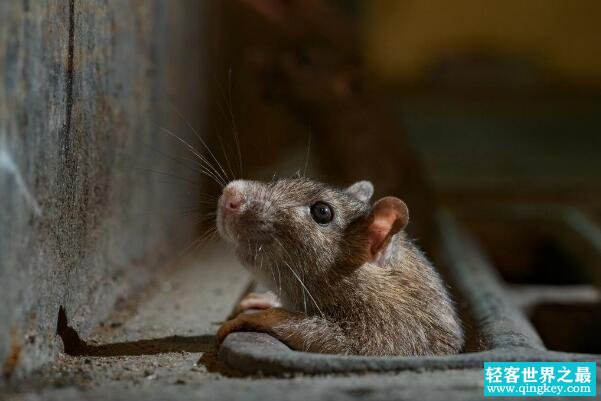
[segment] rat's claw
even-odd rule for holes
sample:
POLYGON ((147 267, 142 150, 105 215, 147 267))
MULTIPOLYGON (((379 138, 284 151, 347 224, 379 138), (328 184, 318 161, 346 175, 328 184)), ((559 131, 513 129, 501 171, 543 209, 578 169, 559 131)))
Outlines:
POLYGON ((281 308, 271 308, 253 313, 241 313, 235 318, 227 321, 222 324, 217 333, 217 339, 219 343, 223 342, 227 335, 233 332, 242 331, 251 331, 265 333, 277 336, 277 332, 276 328, 284 324, 289 324, 292 322, 297 322, 303 317, 297 313, 290 312, 281 308))
POLYGON ((233 318, 239 315, 239 314, 248 310, 257 309, 261 310, 273 308, 282 306, 278 299, 276 295, 272 292, 260 293, 254 293, 254 292, 246 295, 235 308, 229 318, 233 318))
POLYGON ((271 333, 274 327, 288 320, 292 314, 292 313, 280 308, 271 308, 252 313, 242 313, 233 319, 227 321, 222 324, 217 333, 217 339, 220 344, 224 340, 226 336, 232 332, 243 331, 253 331, 267 333, 271 333))

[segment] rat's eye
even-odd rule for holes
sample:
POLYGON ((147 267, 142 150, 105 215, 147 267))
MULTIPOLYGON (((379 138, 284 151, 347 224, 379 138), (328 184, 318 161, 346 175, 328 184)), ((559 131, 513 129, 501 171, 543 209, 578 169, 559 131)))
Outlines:
POLYGON ((328 204, 324 202, 319 201, 312 205, 310 211, 311 209, 311 214, 313 218, 317 223, 322 224, 326 224, 332 221, 333 217, 333 211, 332 207, 328 204))

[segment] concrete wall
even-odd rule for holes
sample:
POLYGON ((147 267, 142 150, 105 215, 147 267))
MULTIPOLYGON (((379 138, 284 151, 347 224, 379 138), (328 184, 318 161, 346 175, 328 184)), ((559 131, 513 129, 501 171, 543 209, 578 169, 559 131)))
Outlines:
POLYGON ((0 359, 4 377, 20 375, 54 358, 63 346, 55 334, 59 307, 64 307, 70 323, 83 337, 113 307, 117 299, 148 280, 154 270, 183 248, 195 232, 190 219, 181 220, 178 210, 194 206, 198 175, 156 152, 182 154, 181 146, 157 127, 164 126, 194 142, 175 110, 180 111, 196 128, 202 128, 203 66, 206 1, 81 1, 73 0, 23 1, 0 1, 0 359), (185 177, 190 183, 171 176, 185 177))

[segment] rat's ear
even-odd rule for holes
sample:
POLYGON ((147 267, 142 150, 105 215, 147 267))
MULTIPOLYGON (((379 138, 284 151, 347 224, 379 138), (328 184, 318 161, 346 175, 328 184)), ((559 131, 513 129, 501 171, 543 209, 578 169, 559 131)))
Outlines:
POLYGON ((369 181, 363 180, 365 181, 359 181, 353 184, 346 189, 346 192, 363 202, 368 202, 373 194, 374 190, 373 184, 369 181))
POLYGON ((367 234, 369 248, 367 253, 372 260, 378 257, 379 252, 383 250, 389 242, 392 236, 405 228, 409 220, 409 214, 408 209, 404 202, 395 197, 384 197, 376 202, 372 208, 368 219, 367 234))

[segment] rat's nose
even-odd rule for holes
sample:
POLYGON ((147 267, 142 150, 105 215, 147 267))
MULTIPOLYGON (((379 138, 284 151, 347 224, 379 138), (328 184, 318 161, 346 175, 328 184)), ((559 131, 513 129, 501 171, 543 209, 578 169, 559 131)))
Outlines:
POLYGON ((240 211, 244 203, 244 199, 239 188, 235 185, 230 184, 223 190, 222 199, 222 205, 225 210, 231 213, 236 213, 240 211))
POLYGON ((239 210, 242 202, 241 203, 241 199, 231 198, 233 199, 226 199, 225 202, 224 200, 226 209, 227 209, 231 211, 235 211, 239 210))

